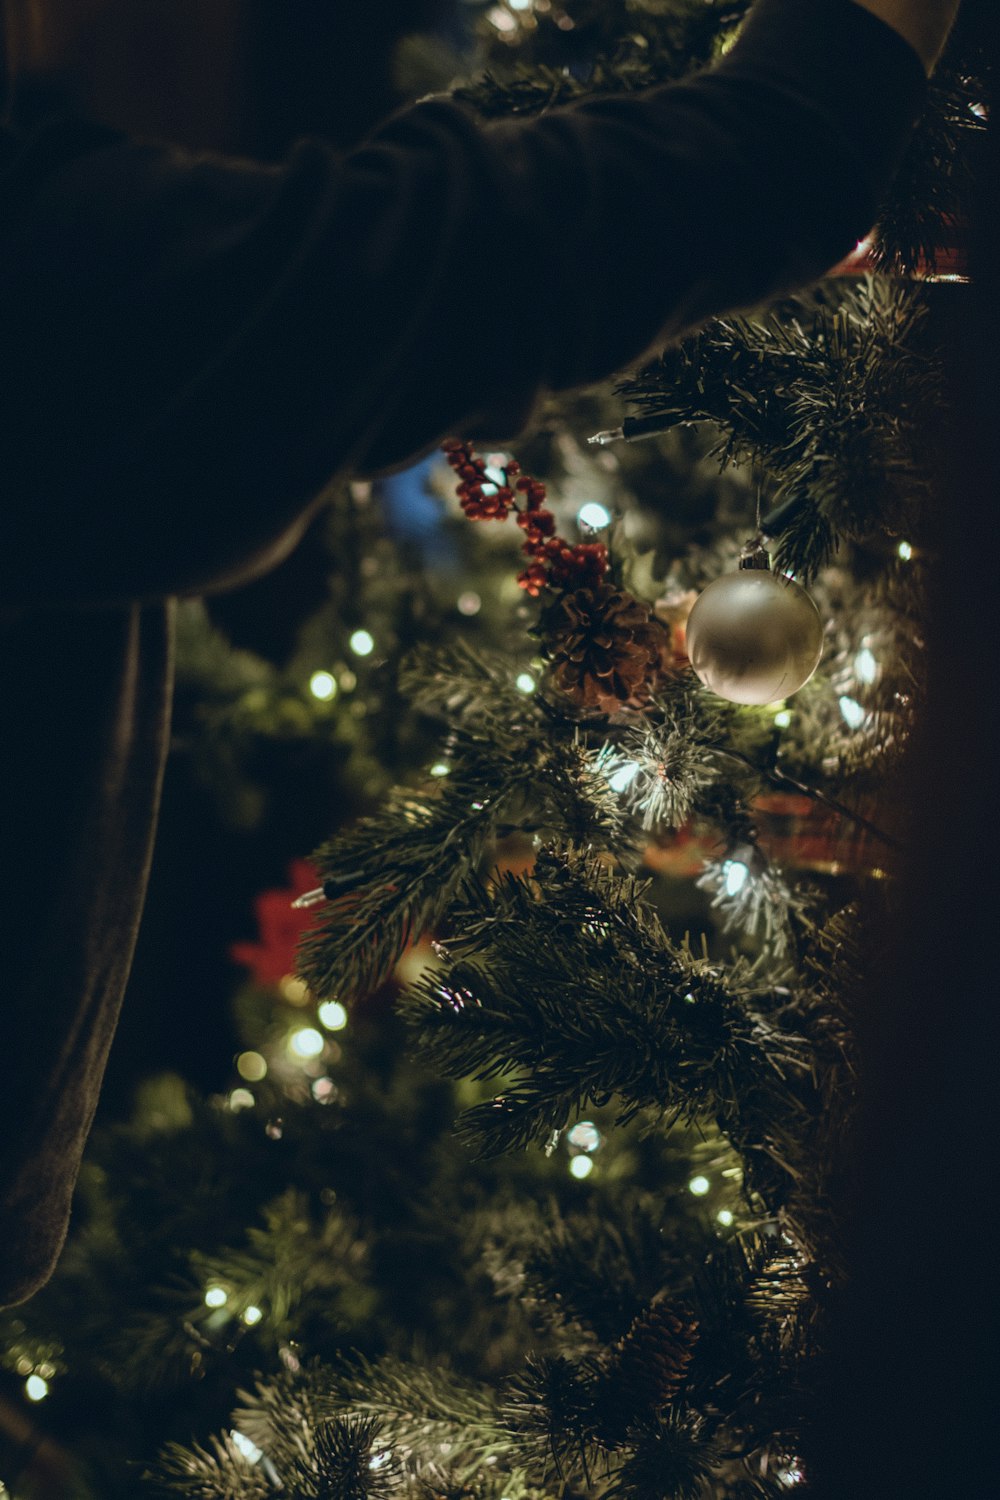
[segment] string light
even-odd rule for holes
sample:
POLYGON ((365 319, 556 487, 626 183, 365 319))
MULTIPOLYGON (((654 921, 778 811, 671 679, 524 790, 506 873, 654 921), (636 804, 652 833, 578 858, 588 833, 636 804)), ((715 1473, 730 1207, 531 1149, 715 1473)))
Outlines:
POLYGON ((725 1227, 730 1227, 734 1221, 734 1215, 729 1209, 721 1209, 716 1216, 719 1223, 725 1227))
POLYGON ((536 682, 533 676, 526 672, 522 672, 516 677, 515 684, 519 691, 526 694, 530 694, 534 692, 536 687, 536 682))
POLYGON ((787 709, 781 709, 774 716, 774 724, 780 728, 785 728, 790 725, 792 718, 792 712, 787 709))
POLYGON ((430 767, 430 776, 439 777, 447 776, 450 772, 451 768, 449 764, 443 761, 439 761, 430 767))
POLYGON ((908 561, 912 559, 913 553, 912 545, 906 539, 899 542, 896 550, 899 558, 904 561, 908 561))
POLYGON ((48 1383, 39 1374, 33 1374, 25 1381, 25 1391, 29 1400, 36 1402, 43 1400, 49 1393, 48 1383))
POLYGON ((700 1174, 693 1177, 688 1183, 688 1190, 695 1196, 700 1197, 704 1196, 709 1192, 711 1184, 709 1179, 705 1176, 700 1174))
POLYGON ((638 762, 632 761, 618 767, 608 779, 608 784, 612 790, 619 793, 624 792, 633 781, 641 768, 638 762))
POLYGON ((237 1430, 230 1430, 230 1438, 235 1448, 250 1464, 257 1464, 262 1458, 262 1451, 245 1435, 237 1430))
POLYGON ((610 514, 605 507, 595 502, 588 502, 581 507, 577 514, 577 521, 580 526, 591 531, 601 530, 609 526, 612 518, 610 514))
POLYGON ((248 1326, 254 1326, 260 1322, 263 1317, 263 1313, 261 1309, 255 1305, 248 1305, 244 1310, 242 1317, 243 1322, 248 1326))
POLYGON ((358 656, 365 657, 371 654, 375 646, 374 637, 366 630, 360 629, 353 632, 349 641, 350 649, 358 656))
POLYGON ((878 662, 869 647, 863 646, 854 658, 854 674, 858 681, 866 685, 874 684, 878 675, 878 662))
POLYGON ((750 869, 743 861, 736 859, 724 861, 723 870, 725 895, 732 897, 738 895, 742 890, 750 876, 750 869))
POLYGON ((318 1007, 318 1017, 325 1028, 331 1031, 343 1030, 348 1022, 348 1013, 345 1007, 338 1001, 326 1001, 318 1007))
POLYGON ((593 1159, 587 1155, 576 1155, 569 1163, 569 1172, 576 1179, 581 1180, 589 1176, 593 1169, 594 1165, 593 1159))
POLYGON ((478 613, 482 606, 482 599, 475 591, 466 591, 461 594, 457 601, 457 606, 460 613, 467 616, 472 616, 478 613))
POLYGON ((321 670, 313 673, 309 681, 309 689, 314 697, 322 701, 328 701, 334 698, 338 690, 338 686, 335 678, 330 672, 321 670))
POLYGON ((298 1006, 305 1004, 309 997, 309 990, 305 981, 293 975, 285 975, 280 982, 279 988, 284 999, 291 1004, 298 1006))
POLYGON ((867 717, 865 709, 855 700, 847 696, 841 696, 838 701, 841 714, 850 729, 855 730, 860 728, 867 717))
POLYGON ((325 1043, 321 1033, 314 1028, 305 1027, 298 1029, 291 1034, 288 1040, 289 1050, 298 1057, 307 1059, 318 1057, 324 1049, 325 1043))
POLYGON ((252 1082, 257 1082, 263 1079, 267 1073, 267 1063, 263 1056, 255 1051, 245 1051, 238 1056, 236 1063, 236 1068, 241 1077, 252 1082))
POLYGON ((214 1308, 219 1308, 225 1306, 228 1302, 228 1294, 224 1287, 217 1284, 213 1284, 207 1288, 204 1295, 204 1300, 207 1307, 214 1308))
POLYGON ((248 1090, 244 1088, 236 1088, 228 1095, 228 1106, 234 1112, 253 1107, 256 1101, 254 1095, 248 1090))
POLYGON ((596 1152, 602 1143, 603 1138, 600 1131, 592 1121, 580 1121, 571 1128, 567 1134, 567 1141, 569 1145, 581 1152, 590 1153, 596 1152))

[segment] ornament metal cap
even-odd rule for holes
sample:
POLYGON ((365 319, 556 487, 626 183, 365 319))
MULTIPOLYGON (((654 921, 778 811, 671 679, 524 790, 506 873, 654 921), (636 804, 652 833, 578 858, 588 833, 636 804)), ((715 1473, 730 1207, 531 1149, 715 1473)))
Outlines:
POLYGON ((741 552, 739 566, 740 570, 755 570, 770 571, 770 555, 765 546, 763 536, 759 534, 746 542, 741 552))

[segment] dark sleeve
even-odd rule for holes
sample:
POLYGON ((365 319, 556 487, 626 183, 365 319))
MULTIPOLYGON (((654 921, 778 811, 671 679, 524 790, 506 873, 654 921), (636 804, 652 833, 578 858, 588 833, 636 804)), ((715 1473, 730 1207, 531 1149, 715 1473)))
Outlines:
POLYGON ((851 0, 760 0, 739 42, 719 65, 693 80, 638 96, 608 98, 484 129, 452 101, 429 101, 401 113, 346 157, 317 142, 304 142, 280 169, 193 156, 65 123, 12 144, 0 186, 0 318, 3 328, 0 587, 8 603, 113 602, 218 587, 265 567, 291 545, 333 475, 373 473, 419 455, 449 431, 507 438, 523 426, 540 391, 586 384, 627 365, 659 338, 821 275, 868 229, 923 96, 923 70, 908 45, 851 0))

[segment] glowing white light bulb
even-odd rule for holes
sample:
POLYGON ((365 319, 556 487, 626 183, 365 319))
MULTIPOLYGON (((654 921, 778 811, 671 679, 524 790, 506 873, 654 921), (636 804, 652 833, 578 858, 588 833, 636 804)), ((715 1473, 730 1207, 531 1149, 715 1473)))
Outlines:
POLYGON ((718 1222, 725 1227, 731 1226, 734 1221, 734 1216, 732 1212, 727 1209, 721 1209, 716 1216, 718 1222))
POLYGON ((243 1321, 247 1326, 254 1326, 261 1321, 263 1317, 263 1313, 261 1309, 254 1305, 248 1305, 245 1309, 242 1315, 243 1321))
POLYGON ((581 507, 577 514, 577 521, 581 526, 594 531, 604 529, 610 524, 612 517, 605 507, 595 502, 588 502, 581 507))
POLYGON ((912 545, 907 540, 901 540, 897 547, 897 554, 901 560, 908 561, 912 559, 913 553, 912 545))
POLYGON ((570 1174, 580 1181, 590 1175, 594 1165, 593 1159, 586 1154, 573 1157, 569 1164, 570 1174))
POLYGON ((841 714, 850 729, 855 730, 861 727, 867 716, 863 707, 853 699, 847 696, 841 696, 838 701, 841 714))
POLYGON ((323 701, 327 701, 335 697, 338 689, 336 679, 330 672, 321 670, 313 673, 309 681, 310 691, 315 698, 323 701))
POLYGON ((321 1022, 326 1029, 333 1031, 344 1029, 348 1022, 348 1013, 346 1009, 339 1001, 326 1001, 318 1007, 318 1015, 321 1022))
POLYGON ((442 777, 450 774, 451 767, 445 761, 439 761, 430 767, 430 775, 437 777, 442 777))
POLYGON ((256 1101, 254 1095, 247 1089, 239 1087, 230 1092, 228 1099, 229 1108, 234 1112, 253 1107, 256 1101))
POLYGON ((875 682, 878 674, 878 662, 869 647, 862 647, 854 658, 854 674, 858 681, 869 686, 875 682))
POLYGON ((222 1286, 216 1285, 211 1285, 205 1290, 204 1299, 206 1305, 211 1308, 218 1308, 226 1305, 228 1301, 228 1293, 222 1286))
POLYGON ((25 1393, 32 1402, 39 1402, 47 1396, 49 1389, 47 1382, 39 1375, 33 1374, 25 1381, 25 1393))
POLYGON ((726 895, 732 897, 738 895, 742 890, 749 878, 750 873, 749 868, 742 860, 726 860, 723 866, 724 888, 726 895))
POLYGON ((364 657, 371 654, 375 646, 374 637, 366 630, 360 629, 353 632, 349 641, 350 648, 356 655, 364 657))
POLYGON ((251 1464, 259 1462, 262 1456, 262 1451, 244 1434, 236 1430, 230 1430, 230 1437, 236 1450, 251 1464))
POLYGON ((591 1121, 580 1121, 570 1129, 567 1135, 567 1142, 580 1151, 591 1153, 596 1151, 602 1143, 602 1135, 598 1128, 591 1121))
POLYGON ((792 718, 792 712, 787 709, 783 709, 774 714, 774 724, 780 728, 784 728, 790 725, 792 718))
POLYGON ((481 597, 475 591, 466 591, 461 594, 457 601, 457 606, 462 615, 473 616, 479 612, 482 606, 481 597))
POLYGON ((533 676, 526 672, 522 672, 516 677, 515 684, 519 691, 526 694, 530 694, 534 692, 536 687, 536 682, 533 676))
POLYGON ((704 1196, 709 1192, 711 1184, 709 1179, 703 1175, 696 1175, 689 1181, 688 1186, 689 1191, 694 1195, 699 1197, 704 1196))
POLYGON ((289 1038, 288 1043, 289 1051, 301 1058, 313 1058, 319 1056, 324 1049, 325 1043, 321 1033, 314 1028, 306 1027, 294 1031, 289 1038))
POLYGON ((368 1466, 370 1470, 377 1472, 386 1466, 392 1460, 392 1449, 387 1449, 374 1455, 370 1460, 368 1466))
POLYGON ((613 773, 608 779, 608 784, 613 791, 620 793, 626 790, 639 772, 641 766, 636 762, 627 762, 613 773))

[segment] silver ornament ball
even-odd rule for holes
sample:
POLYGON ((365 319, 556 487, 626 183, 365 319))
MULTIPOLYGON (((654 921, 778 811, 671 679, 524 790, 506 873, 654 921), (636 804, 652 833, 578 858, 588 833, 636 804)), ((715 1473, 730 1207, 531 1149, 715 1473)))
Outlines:
POLYGON ((739 704, 764 705, 787 697, 803 686, 816 670, 822 653, 823 623, 809 593, 793 580, 756 566, 717 578, 697 598, 686 625, 687 652, 693 668, 702 682, 720 697, 739 704))

